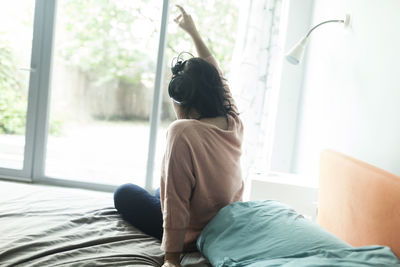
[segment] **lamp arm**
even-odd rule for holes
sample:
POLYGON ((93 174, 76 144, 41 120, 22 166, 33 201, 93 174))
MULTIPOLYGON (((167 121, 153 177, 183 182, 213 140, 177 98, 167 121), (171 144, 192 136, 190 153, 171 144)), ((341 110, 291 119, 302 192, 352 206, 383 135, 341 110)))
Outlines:
POLYGON ((329 23, 335 22, 336 23, 345 23, 345 20, 328 20, 323 22, 322 22, 318 24, 309 30, 309 31, 305 37, 306 38, 308 38, 312 31, 316 29, 318 27, 324 24, 329 23))

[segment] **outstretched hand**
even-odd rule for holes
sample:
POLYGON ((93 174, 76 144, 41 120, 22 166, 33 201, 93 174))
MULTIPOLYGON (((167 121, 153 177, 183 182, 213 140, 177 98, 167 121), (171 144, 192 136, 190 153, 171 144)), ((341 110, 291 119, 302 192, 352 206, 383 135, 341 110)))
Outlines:
POLYGON ((210 56, 211 56, 211 52, 203 41, 199 33, 196 28, 195 24, 190 14, 187 13, 182 6, 178 5, 176 5, 178 9, 179 9, 181 14, 174 19, 174 20, 179 26, 181 28, 188 33, 191 37, 193 41, 196 48, 197 53, 199 57, 204 59, 210 56))
POLYGON ((179 10, 182 13, 173 20, 185 31, 190 35, 192 36, 198 34, 196 27, 192 18, 191 15, 186 12, 182 6, 178 5, 176 5, 179 10))

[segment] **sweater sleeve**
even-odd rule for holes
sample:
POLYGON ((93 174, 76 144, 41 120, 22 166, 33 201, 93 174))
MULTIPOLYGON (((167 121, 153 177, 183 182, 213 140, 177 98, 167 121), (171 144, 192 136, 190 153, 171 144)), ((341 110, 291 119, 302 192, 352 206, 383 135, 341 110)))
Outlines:
POLYGON ((228 84, 227 83, 225 78, 223 77, 222 72, 214 56, 213 57, 212 55, 206 58, 205 59, 205 60, 214 66, 217 70, 220 76, 225 90, 225 94, 228 102, 228 104, 230 104, 234 113, 238 114, 238 109, 234 100, 228 84))
POLYGON ((167 149, 164 157, 163 176, 161 180, 162 199, 163 219, 163 227, 164 229, 161 249, 167 252, 181 252, 183 248, 186 229, 189 223, 190 217, 190 203, 191 193, 194 186, 193 166, 189 146, 185 139, 181 128, 172 126, 169 130, 167 136, 167 149))

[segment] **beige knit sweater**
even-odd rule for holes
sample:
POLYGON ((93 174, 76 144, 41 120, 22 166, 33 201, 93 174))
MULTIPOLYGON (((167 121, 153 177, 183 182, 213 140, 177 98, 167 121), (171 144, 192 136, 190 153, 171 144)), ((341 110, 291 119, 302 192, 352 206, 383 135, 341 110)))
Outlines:
MULTIPOLYGON (((195 249, 195 243, 202 230, 221 208, 236 201, 241 201, 244 188, 244 184, 241 175, 240 161, 243 132, 243 125, 237 114, 237 108, 231 96, 228 85, 224 83, 227 96, 234 110, 228 114, 228 130, 223 130, 211 124, 191 119, 181 119, 174 122, 169 126, 167 133, 167 145, 162 164, 161 191, 161 203, 164 221, 163 225, 164 230, 161 248, 167 252, 178 252, 195 249)), ((215 66, 221 72, 214 58, 209 56, 206 60, 215 66)))

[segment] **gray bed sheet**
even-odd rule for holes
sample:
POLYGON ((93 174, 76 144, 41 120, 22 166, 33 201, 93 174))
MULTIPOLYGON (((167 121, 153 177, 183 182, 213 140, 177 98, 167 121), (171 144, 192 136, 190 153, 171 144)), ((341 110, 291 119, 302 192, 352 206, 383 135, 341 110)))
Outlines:
MULTIPOLYGON (((160 249, 160 242, 156 239, 146 235, 121 219, 113 206, 111 193, 96 192, 79 189, 64 188, 49 186, 0 181, 0 266, 142 266, 161 266, 163 261, 163 253, 160 249)), ((183 266, 200 267, 211 266, 205 258, 198 252, 184 254, 181 262, 183 266)))

